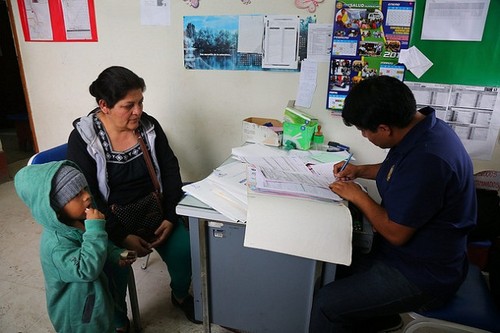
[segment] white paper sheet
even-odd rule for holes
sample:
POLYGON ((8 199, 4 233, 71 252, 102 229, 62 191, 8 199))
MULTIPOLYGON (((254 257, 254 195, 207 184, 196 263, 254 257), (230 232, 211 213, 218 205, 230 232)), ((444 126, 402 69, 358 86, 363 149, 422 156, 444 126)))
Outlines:
POLYGON ((318 62, 330 62, 332 42, 333 26, 332 24, 320 24, 310 23, 308 27, 307 59, 318 62))
POLYGON ((263 16, 255 15, 246 15, 239 17, 238 40, 238 52, 243 53, 254 53, 261 54, 263 53, 263 49, 262 45, 264 32, 264 23, 263 16))
POLYGON ((433 64, 419 49, 413 46, 408 49, 404 49, 400 50, 399 59, 399 63, 404 64, 407 68, 409 70, 419 79, 433 64))
POLYGON ((253 190, 260 192, 272 193, 292 196, 302 197, 321 200, 334 201, 341 201, 343 199, 329 189, 330 180, 328 178, 312 172, 301 172, 285 171, 257 166, 248 166, 247 185, 253 190))
POLYGON ((140 4, 141 12, 141 25, 148 25, 169 26, 171 21, 170 16, 171 18, 170 0, 141 0, 140 4))
POLYGON ((89 13, 88 0, 74 0, 72 1, 62 1, 62 5, 64 17, 66 36, 67 40, 76 39, 92 39, 91 30, 89 13))
POLYGON ((278 252, 337 264, 350 265, 352 253, 352 218, 348 208, 343 204, 278 196, 258 194, 249 191, 248 196, 248 210, 244 246, 278 252))
POLYGON ((262 62, 262 68, 273 68, 294 69, 298 69, 298 44, 300 20, 298 16, 286 15, 265 15, 264 52, 262 62))
POLYGON ((219 212, 228 218, 235 222, 245 222, 247 213, 246 208, 237 198, 233 198, 219 186, 207 179, 205 179, 198 182, 183 186, 185 192, 206 204, 219 212))
POLYGON ((300 74, 299 85, 295 105, 303 107, 310 108, 312 104, 312 101, 316 87, 317 75, 317 63, 313 61, 305 59, 301 64, 301 70, 300 74))
POLYGON ((31 40, 52 40, 53 38, 51 21, 50 12, 48 4, 48 0, 41 0, 36 2, 27 0, 24 0, 26 8, 26 13, 31 40))
POLYGON ((490 0, 426 0, 421 37, 422 40, 448 40, 471 41, 481 41, 484 29, 490 0))

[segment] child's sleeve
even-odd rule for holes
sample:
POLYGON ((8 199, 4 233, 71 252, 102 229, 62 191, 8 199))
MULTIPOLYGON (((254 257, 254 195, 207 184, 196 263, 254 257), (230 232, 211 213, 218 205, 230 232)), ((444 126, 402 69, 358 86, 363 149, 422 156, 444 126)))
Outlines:
POLYGON ((113 265, 118 265, 120 258, 120 254, 125 250, 122 248, 120 248, 116 246, 113 242, 109 241, 108 244, 108 251, 107 249, 108 255, 108 262, 113 265))
POLYGON ((105 230, 105 220, 85 220, 85 226, 86 230, 83 234, 81 243, 73 239, 66 239, 60 242, 58 246, 53 249, 52 254, 52 259, 53 263, 58 270, 61 280, 65 282, 89 282, 97 279, 102 272, 107 257, 108 241, 108 236, 105 230))

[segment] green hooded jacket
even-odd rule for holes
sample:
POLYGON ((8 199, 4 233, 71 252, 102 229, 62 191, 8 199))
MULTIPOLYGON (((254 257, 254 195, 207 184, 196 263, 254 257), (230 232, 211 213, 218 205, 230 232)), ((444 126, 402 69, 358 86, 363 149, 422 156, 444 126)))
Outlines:
POLYGON ((40 257, 45 280, 46 296, 48 314, 56 332, 114 332, 113 317, 113 300, 108 288, 108 281, 102 269, 107 259, 111 263, 118 264, 121 249, 108 242, 108 237, 105 231, 105 220, 84 220, 86 232, 66 225, 58 220, 56 213, 50 204, 50 195, 53 177, 61 166, 68 165, 78 168, 75 164, 69 161, 59 161, 23 167, 15 176, 15 187, 18 195, 30 209, 33 217, 43 228, 40 243, 40 257))

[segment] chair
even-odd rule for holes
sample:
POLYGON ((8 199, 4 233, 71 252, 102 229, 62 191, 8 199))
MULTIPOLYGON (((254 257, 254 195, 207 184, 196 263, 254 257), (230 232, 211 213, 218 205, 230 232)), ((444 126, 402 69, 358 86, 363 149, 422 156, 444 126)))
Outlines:
POLYGON ((480 267, 481 270, 487 270, 488 263, 490 262, 490 252, 495 250, 495 243, 500 243, 500 217, 499 198, 498 194, 500 190, 500 171, 492 170, 486 170, 476 173, 474 176, 477 197, 478 213, 477 226, 469 235, 468 251, 469 261, 480 267))
MULTIPOLYGON (((27 165, 37 164, 41 164, 53 161, 58 161, 66 159, 67 155, 67 143, 54 147, 44 151, 41 151, 33 155, 28 161, 27 165)), ((134 329, 135 332, 140 332, 142 329, 136 288, 134 272, 132 268, 130 268, 130 272, 128 280, 128 286, 129 296, 131 307, 133 319, 134 329)))
POLYGON ((432 328, 439 329, 439 332, 473 332, 477 333, 496 332, 500 332, 500 310, 496 307, 485 280, 480 270, 477 266, 471 264, 466 279, 455 295, 452 300, 443 307, 433 310, 423 312, 409 313, 409 315, 415 319, 407 324, 403 332, 406 333, 412 333, 421 328, 432 328))
POLYGON ((35 154, 28 160, 28 165, 37 164, 41 164, 53 161, 57 161, 66 159, 67 153, 67 145, 66 143, 35 154))

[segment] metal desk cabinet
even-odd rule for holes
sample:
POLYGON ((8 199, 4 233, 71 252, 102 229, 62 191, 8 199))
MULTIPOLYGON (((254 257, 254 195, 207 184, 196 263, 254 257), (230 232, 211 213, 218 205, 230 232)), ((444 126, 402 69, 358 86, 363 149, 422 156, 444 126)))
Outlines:
POLYGON ((300 333, 308 331, 310 312, 314 289, 317 261, 258 249, 247 248, 243 246, 245 225, 234 223, 209 221, 191 217, 189 220, 192 258, 193 262, 193 289, 195 301, 195 313, 198 320, 202 320, 202 286, 200 266, 199 223, 207 223, 205 236, 206 242, 210 322, 251 333, 272 332, 300 333))

